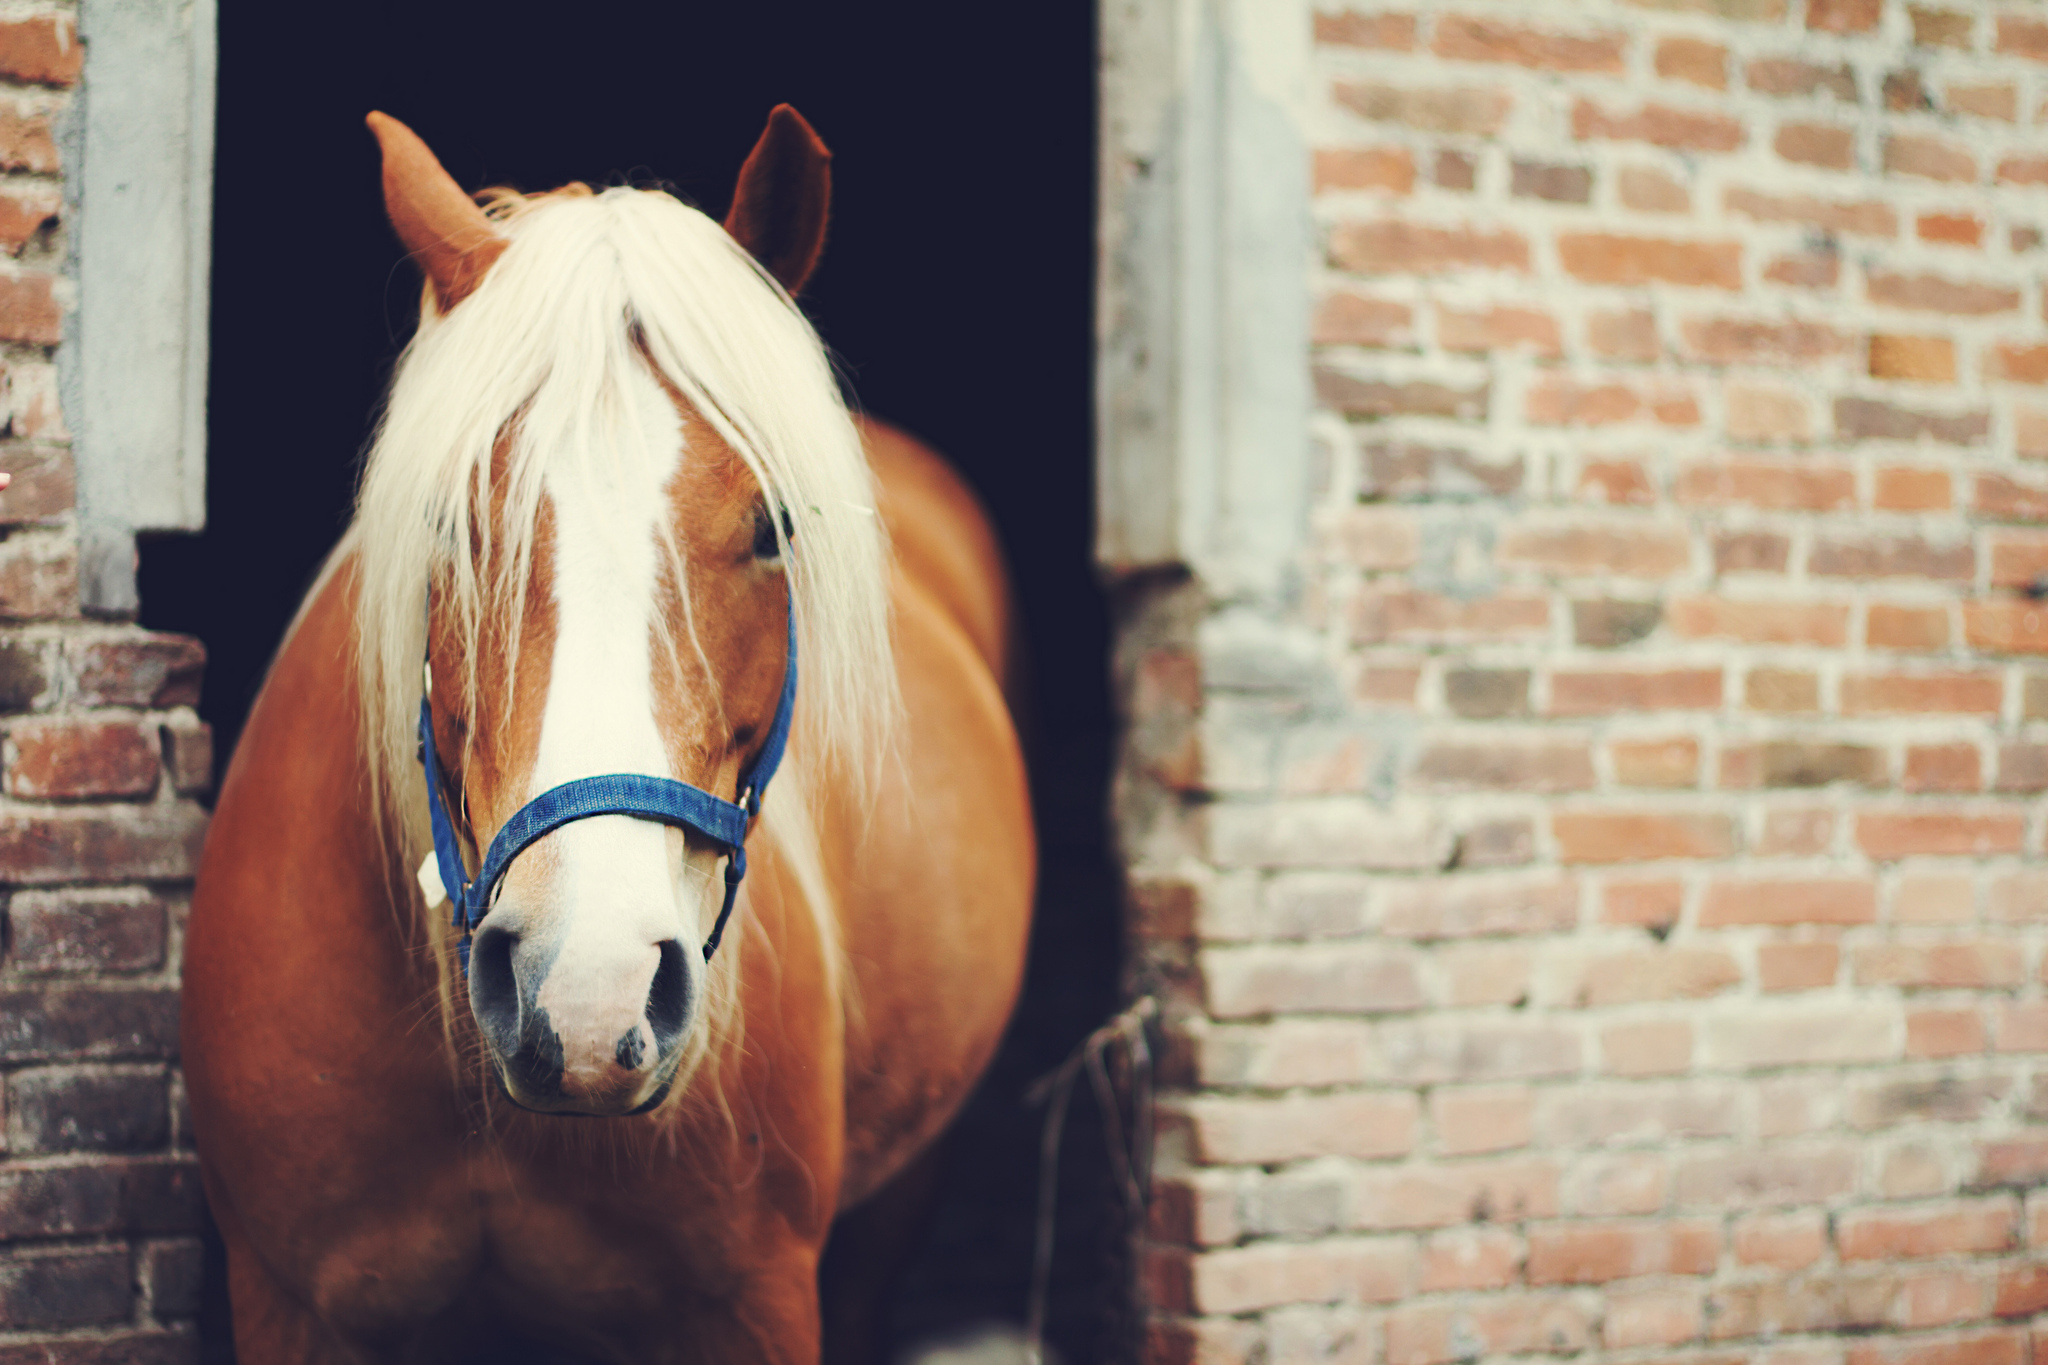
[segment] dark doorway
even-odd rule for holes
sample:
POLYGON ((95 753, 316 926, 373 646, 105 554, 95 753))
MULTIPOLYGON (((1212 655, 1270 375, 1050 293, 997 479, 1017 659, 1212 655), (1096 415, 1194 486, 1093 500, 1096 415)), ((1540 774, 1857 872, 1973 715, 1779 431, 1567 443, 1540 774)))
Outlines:
MULTIPOLYGON (((204 534, 151 540, 142 549, 144 623, 200 636, 211 655, 204 711, 225 758, 296 601, 342 528, 377 396, 412 322, 418 283, 382 220, 376 156, 361 117, 379 107, 412 124, 465 186, 664 181, 714 214, 722 212, 739 165, 775 102, 794 102, 835 150, 836 210, 826 257, 804 300, 864 406, 924 437, 955 460, 992 509, 1016 574, 1034 667, 1033 767, 1044 857, 1043 890, 1025 1002, 994 1072, 964 1122, 931 1248, 914 1268, 894 1321, 900 1343, 973 1319, 1021 1319, 1029 1270, 1037 1131, 1021 1091, 1115 1007, 1120 948, 1117 878, 1106 849, 1104 808, 1109 746, 1106 610, 1091 569, 1090 419, 1094 28, 1092 0, 1050 0, 1018 12, 917 0, 759 5, 642 0, 565 8, 518 1, 437 0, 312 8, 222 0, 208 511, 204 534)), ((1071 1363, 1119 1355, 1118 1274, 1105 1273, 1115 1216, 1091 1115, 1076 1114, 1065 1165, 1051 1335, 1071 1363)))

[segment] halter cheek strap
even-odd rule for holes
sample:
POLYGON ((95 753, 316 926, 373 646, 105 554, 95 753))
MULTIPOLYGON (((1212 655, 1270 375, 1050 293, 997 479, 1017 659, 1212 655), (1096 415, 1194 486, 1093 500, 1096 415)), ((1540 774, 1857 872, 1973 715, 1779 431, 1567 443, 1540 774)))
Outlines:
POLYGON ((797 684, 797 642, 793 609, 790 614, 785 672, 777 710, 762 748, 741 776, 737 802, 728 802, 692 785, 665 777, 625 773, 579 778, 549 789, 518 810, 494 836, 476 878, 468 878, 458 839, 443 796, 435 743, 430 694, 421 697, 419 753, 426 781, 434 853, 441 881, 453 905, 453 925, 464 932, 458 949, 465 977, 469 970, 471 936, 489 910, 498 885, 516 857, 538 839, 568 823, 600 815, 624 815, 696 831, 726 849, 725 891, 721 911, 701 952, 708 963, 719 945, 746 871, 745 839, 769 782, 782 760, 791 725, 797 684))

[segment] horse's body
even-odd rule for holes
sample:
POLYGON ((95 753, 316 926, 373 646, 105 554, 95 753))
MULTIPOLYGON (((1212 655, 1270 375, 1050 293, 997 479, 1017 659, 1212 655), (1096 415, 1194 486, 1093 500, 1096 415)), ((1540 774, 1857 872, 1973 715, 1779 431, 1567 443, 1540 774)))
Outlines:
POLYGON ((528 1343, 600 1361, 816 1361, 820 1355, 819 1256, 837 1215, 887 1191, 929 1149, 980 1075, 1008 1018, 1021 973, 1034 856, 1021 762, 999 680, 1009 676, 1007 594, 988 528, 958 480, 936 457, 897 433, 871 425, 863 431, 896 564, 889 586, 904 717, 889 760, 865 776, 815 762, 813 783, 769 793, 735 927, 749 945, 732 965, 740 1044, 710 1043, 715 1058, 651 1114, 587 1119, 526 1112, 490 1082, 440 923, 422 921, 408 863, 377 823, 354 658, 363 546, 347 540, 300 615, 254 707, 220 793, 185 944, 185 1063, 209 1198, 227 1246, 237 1343, 242 1363, 501 1359, 528 1343), (778 802, 805 801, 830 908, 820 917, 777 823, 778 802))

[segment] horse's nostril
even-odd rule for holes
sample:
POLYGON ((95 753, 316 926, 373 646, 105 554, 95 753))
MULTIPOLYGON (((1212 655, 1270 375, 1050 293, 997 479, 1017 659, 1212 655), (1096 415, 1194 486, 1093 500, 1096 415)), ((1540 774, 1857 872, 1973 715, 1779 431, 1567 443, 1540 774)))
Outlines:
POLYGON ((472 945, 469 989, 472 1007, 480 1027, 493 1047, 502 1055, 508 1055, 517 1048, 519 1041, 519 994, 512 959, 520 938, 516 933, 492 927, 485 927, 478 932, 472 945))
POLYGON ((671 939, 658 945, 660 958, 648 992, 646 1009, 648 1022, 653 1032, 657 1055, 667 1056, 679 1042, 689 1015, 693 985, 688 973, 683 945, 679 940, 671 939))

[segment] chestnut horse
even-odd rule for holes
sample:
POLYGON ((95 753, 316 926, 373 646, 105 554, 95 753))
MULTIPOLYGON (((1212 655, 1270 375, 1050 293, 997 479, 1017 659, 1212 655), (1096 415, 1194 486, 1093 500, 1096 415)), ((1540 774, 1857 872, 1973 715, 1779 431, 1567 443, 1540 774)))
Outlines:
POLYGON ((819 341, 791 301, 822 249, 829 154, 785 105, 749 157, 724 226, 662 192, 624 188, 466 197, 409 129, 375 113, 389 220, 427 277, 420 328, 397 368, 350 529, 299 612, 250 716, 219 796, 185 940, 184 1060, 207 1194, 224 1242, 241 1364, 525 1359, 793 1362, 860 1358, 862 1322, 939 1137, 988 1062, 1020 987, 1035 854, 1021 757, 1001 682, 1010 670, 1008 588, 984 516, 946 465, 904 436, 848 416, 819 341), (829 1234, 841 1238, 851 1277, 821 1297, 819 1265, 829 1234), (533 821, 598 789, 657 793, 533 821))

